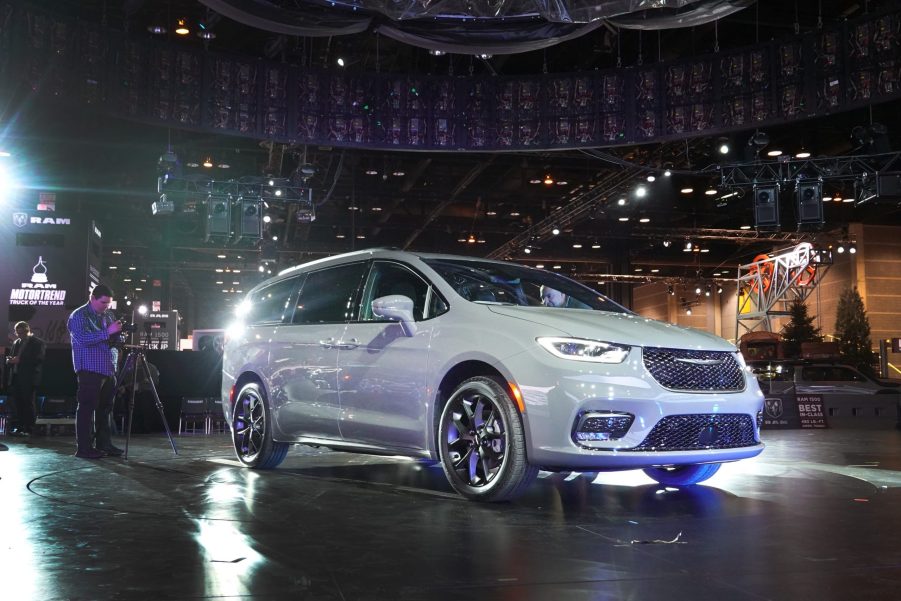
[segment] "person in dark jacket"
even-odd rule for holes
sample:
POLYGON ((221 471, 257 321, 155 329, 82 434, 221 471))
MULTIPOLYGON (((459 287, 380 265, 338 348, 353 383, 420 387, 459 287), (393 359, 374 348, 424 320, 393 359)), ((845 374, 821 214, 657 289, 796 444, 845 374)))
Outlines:
POLYGON ((26 436, 31 435, 35 420, 35 392, 41 380, 42 366, 45 357, 46 347, 45 342, 31 333, 29 323, 21 321, 15 324, 15 330, 17 338, 12 347, 11 354, 6 360, 12 371, 12 383, 16 409, 16 423, 12 430, 13 435, 26 436))

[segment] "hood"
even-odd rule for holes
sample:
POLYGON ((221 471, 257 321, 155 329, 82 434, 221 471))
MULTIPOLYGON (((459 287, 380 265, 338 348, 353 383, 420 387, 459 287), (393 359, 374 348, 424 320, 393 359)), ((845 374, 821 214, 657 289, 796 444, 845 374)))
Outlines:
MULTIPOLYGON (((505 305, 490 305, 489 309, 494 313, 523 320, 553 328, 573 337, 600 340, 634 346, 674 348, 698 350, 735 351, 736 347, 722 338, 699 330, 682 327, 635 315, 575 309, 505 305)), ((548 336, 557 334, 549 331, 548 336)))

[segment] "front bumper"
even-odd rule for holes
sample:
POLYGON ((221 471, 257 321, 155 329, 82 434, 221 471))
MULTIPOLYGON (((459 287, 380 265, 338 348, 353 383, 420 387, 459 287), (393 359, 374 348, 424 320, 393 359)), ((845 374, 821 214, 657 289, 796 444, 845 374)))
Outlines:
POLYGON ((611 365, 580 362, 557 358, 536 345, 534 350, 524 352, 504 362, 521 391, 526 409, 523 415, 527 436, 527 452, 530 463, 550 469, 597 470, 629 469, 658 466, 731 461, 755 456, 765 448, 759 437, 759 416, 763 406, 763 397, 754 379, 746 377, 744 390, 736 392, 683 392, 663 389, 643 366, 640 348, 634 348, 624 363, 611 365), (625 434, 613 440, 575 440, 574 429, 579 417, 587 412, 606 412, 632 415, 634 419, 625 434))

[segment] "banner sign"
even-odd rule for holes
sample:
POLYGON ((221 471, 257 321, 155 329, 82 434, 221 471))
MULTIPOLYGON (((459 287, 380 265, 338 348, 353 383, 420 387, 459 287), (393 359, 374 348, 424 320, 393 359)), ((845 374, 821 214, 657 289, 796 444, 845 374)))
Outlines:
POLYGON ((797 395, 797 405, 801 428, 827 428, 828 426, 826 422, 823 399, 822 395, 806 394, 801 395, 797 395))
POLYGON ((0 211, 0 252, 4 258, 4 268, 0 274, 0 309, 5 315, 8 336, 17 321, 27 321, 33 332, 51 346, 64 346, 70 343, 66 323, 69 313, 88 299, 89 263, 99 265, 92 223, 79 216, 72 216, 51 211, 27 211, 7 209, 0 211))

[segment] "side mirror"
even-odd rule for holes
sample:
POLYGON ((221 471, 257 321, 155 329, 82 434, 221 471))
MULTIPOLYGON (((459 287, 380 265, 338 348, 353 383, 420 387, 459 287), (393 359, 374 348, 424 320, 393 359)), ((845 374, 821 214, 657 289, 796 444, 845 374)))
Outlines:
POLYGON ((408 297, 401 295, 390 295, 374 299, 371 303, 372 310, 374 315, 394 321, 398 322, 402 328, 405 336, 410 337, 414 336, 417 330, 413 314, 414 301, 408 297))

